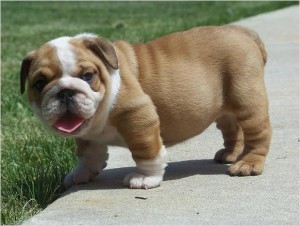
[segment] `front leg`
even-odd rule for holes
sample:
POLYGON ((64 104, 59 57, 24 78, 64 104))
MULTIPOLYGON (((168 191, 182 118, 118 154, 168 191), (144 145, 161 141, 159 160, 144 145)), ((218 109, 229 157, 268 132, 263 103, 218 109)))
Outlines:
POLYGON ((167 153, 160 136, 160 127, 159 118, 157 114, 156 109, 148 95, 143 94, 138 98, 126 102, 127 105, 122 108, 117 114, 115 114, 112 120, 113 125, 117 128, 127 145, 137 166, 137 171, 126 176, 124 180, 124 185, 128 186, 129 188, 146 189, 158 187, 163 179, 167 160, 167 153))
POLYGON ((158 154, 155 158, 151 159, 135 159, 137 167, 137 172, 129 174, 125 177, 124 181, 124 185, 129 187, 132 188, 145 189, 157 187, 159 186, 163 179, 164 174, 167 160, 167 152, 163 144, 158 154))
POLYGON ((82 139, 76 139, 77 149, 77 159, 78 163, 74 170, 67 175, 64 180, 64 186, 69 189, 72 185, 77 184, 86 183, 93 179, 97 175, 102 171, 102 169, 106 167, 108 158, 107 147, 106 145, 99 144, 94 142, 81 140, 82 139))

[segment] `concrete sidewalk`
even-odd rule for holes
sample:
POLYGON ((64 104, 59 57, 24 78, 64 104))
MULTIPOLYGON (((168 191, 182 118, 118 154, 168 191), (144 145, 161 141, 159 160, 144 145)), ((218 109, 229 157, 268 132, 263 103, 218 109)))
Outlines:
POLYGON ((201 135, 169 149, 169 165, 166 171, 165 179, 159 188, 148 190, 131 190, 122 186, 123 179, 126 174, 134 170, 134 164, 128 150, 120 148, 111 148, 109 165, 96 181, 85 185, 79 185, 72 188, 56 201, 39 214, 27 221, 25 225, 102 225, 115 224, 130 225, 137 224, 141 225, 148 224, 158 225, 169 224, 173 225, 192 224, 218 224, 227 225, 232 224, 243 225, 247 224, 298 225, 299 221, 299 7, 296 6, 253 17, 236 23, 256 30, 264 41, 269 55, 267 64, 265 77, 270 103, 270 112, 273 131, 272 143, 263 175, 255 177, 231 177, 225 174, 228 166, 214 163, 212 159, 216 151, 222 147, 221 133, 213 125, 201 135))

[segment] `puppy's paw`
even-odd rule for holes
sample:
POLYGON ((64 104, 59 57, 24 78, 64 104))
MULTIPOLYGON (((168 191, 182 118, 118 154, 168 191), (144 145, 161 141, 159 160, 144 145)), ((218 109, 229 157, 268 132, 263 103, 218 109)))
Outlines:
POLYGON ((86 168, 75 168, 73 171, 68 174, 67 175, 64 180, 64 185, 67 189, 71 187, 72 185, 77 184, 87 183, 88 182, 98 174, 96 173, 95 173, 90 170, 86 168))
POLYGON ((163 175, 146 176, 136 173, 131 173, 126 176, 124 180, 124 185, 130 187, 128 188, 137 189, 148 189, 158 187, 163 179, 163 175))
POLYGON ((263 156, 255 155, 251 155, 251 157, 248 156, 243 158, 230 166, 230 167, 228 170, 229 175, 234 176, 253 176, 262 174, 264 167, 264 163, 265 157, 263 156))
POLYGON ((215 153, 214 161, 218 163, 223 163, 227 164, 228 163, 232 163, 236 162, 238 156, 232 151, 230 150, 224 149, 219 150, 216 154, 215 153))

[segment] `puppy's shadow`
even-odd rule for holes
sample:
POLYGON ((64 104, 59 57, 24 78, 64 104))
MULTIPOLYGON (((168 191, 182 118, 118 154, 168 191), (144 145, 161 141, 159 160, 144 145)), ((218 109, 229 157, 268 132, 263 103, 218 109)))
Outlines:
POLYGON ((206 159, 202 160, 191 160, 176 162, 172 162, 168 164, 164 178, 165 181, 174 180, 180 179, 196 175, 213 175, 226 174, 227 171, 229 167, 228 165, 220 164, 217 163, 210 159, 206 159))
MULTIPOLYGON (((216 175, 223 174, 225 175, 229 167, 228 165, 220 164, 216 163, 212 160, 208 159, 202 160, 191 160, 176 162, 172 162, 168 163, 168 167, 166 168, 166 172, 164 177, 164 181, 177 180, 188 177, 196 175, 216 175)), ((102 171, 102 173, 93 181, 86 184, 77 185, 68 190, 65 195, 74 192, 81 190, 99 190, 120 189, 124 189, 123 180, 126 175, 130 173, 135 171, 135 167, 123 167, 121 168, 107 169, 102 171)))

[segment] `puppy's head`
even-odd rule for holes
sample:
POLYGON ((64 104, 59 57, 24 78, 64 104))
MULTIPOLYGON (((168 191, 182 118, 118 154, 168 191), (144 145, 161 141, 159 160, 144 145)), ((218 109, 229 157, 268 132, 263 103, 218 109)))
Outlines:
POLYGON ((34 111, 44 123, 51 130, 67 136, 82 136, 90 129, 96 114, 102 114, 98 110, 107 111, 110 103, 108 103, 112 88, 112 81, 111 76, 115 73, 118 68, 118 62, 115 50, 112 44, 108 41, 91 34, 83 34, 72 37, 62 37, 48 42, 38 49, 28 54, 22 63, 20 77, 21 93, 25 92, 25 84, 28 79, 28 99, 34 111))

